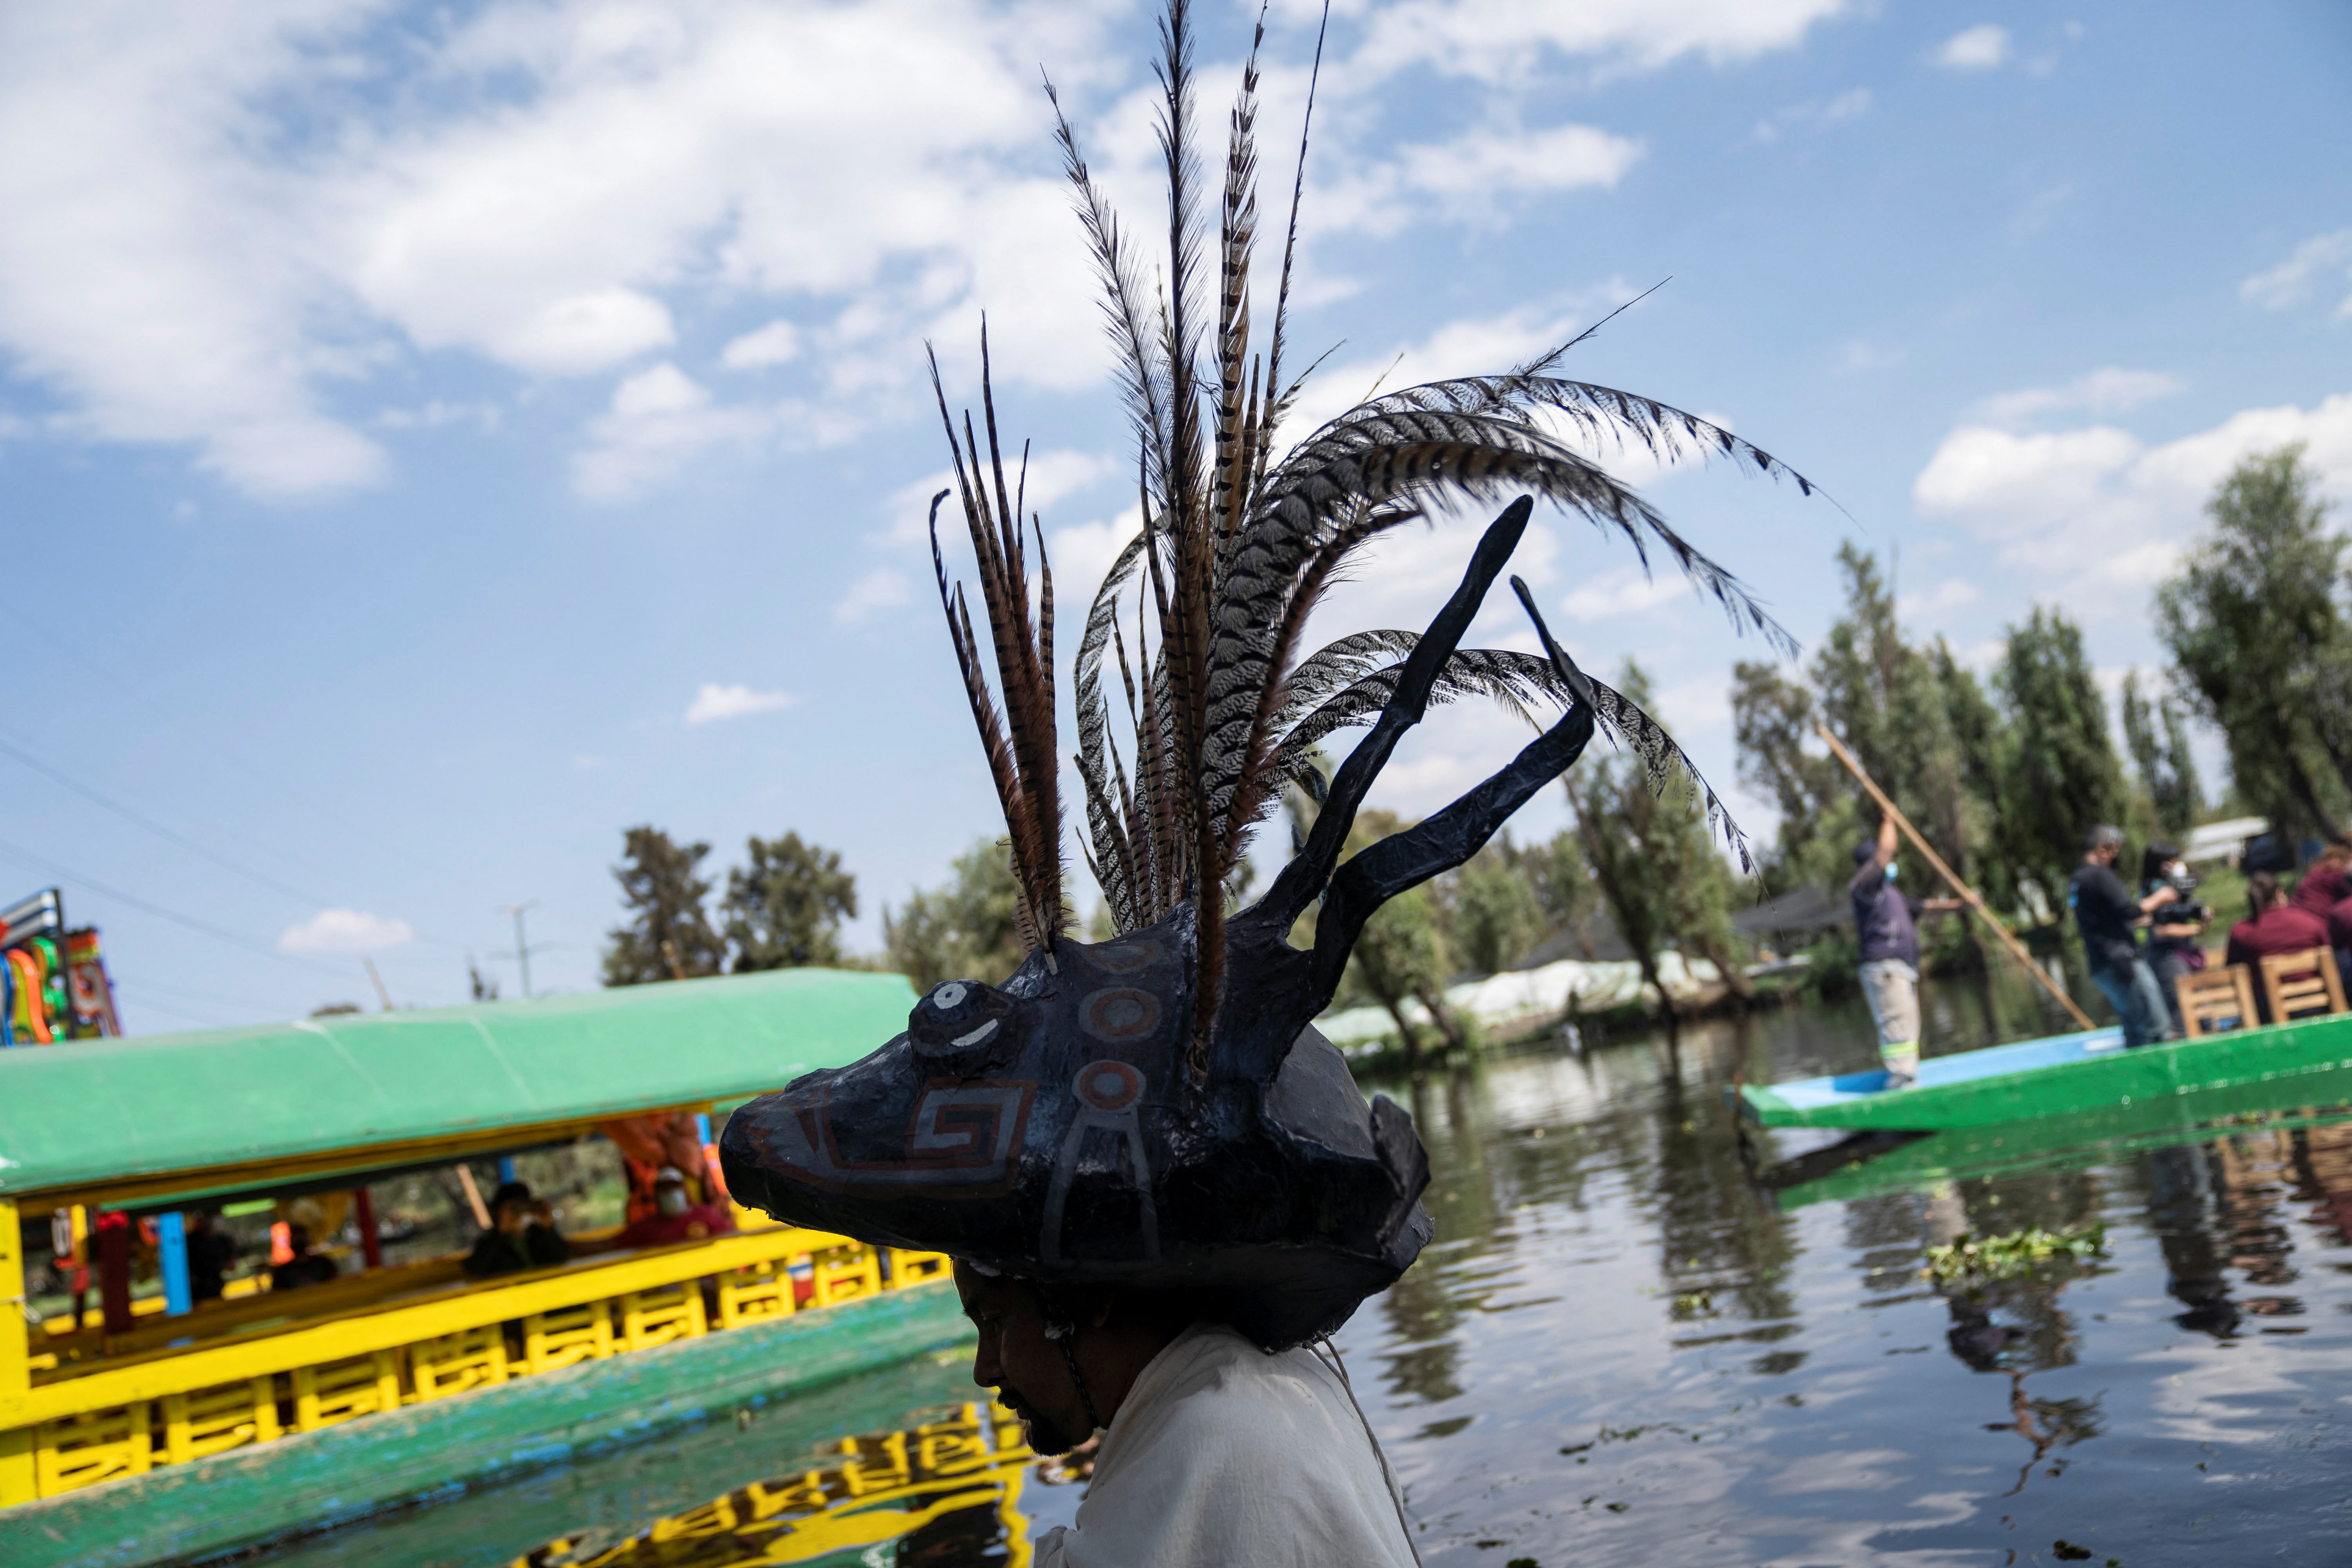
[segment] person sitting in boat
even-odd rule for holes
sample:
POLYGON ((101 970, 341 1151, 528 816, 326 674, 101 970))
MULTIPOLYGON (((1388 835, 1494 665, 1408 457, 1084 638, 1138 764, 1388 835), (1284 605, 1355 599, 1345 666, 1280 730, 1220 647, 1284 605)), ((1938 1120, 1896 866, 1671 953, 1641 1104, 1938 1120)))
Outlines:
POLYGON ((2180 900, 2155 919, 2148 934, 2146 958, 2168 1007, 2173 1038, 2186 1033, 2178 994, 2179 976, 2203 969, 2207 957, 2198 939, 2210 922, 2210 911, 2189 897, 2196 884, 2175 846, 2153 842, 2144 848, 2140 893, 2143 898, 2168 885, 2180 894, 2180 900))
POLYGON ((217 1212, 200 1209, 192 1215, 185 1239, 191 1298, 196 1304, 222 1298, 226 1275, 234 1266, 238 1250, 236 1241, 220 1225, 217 1212))
POLYGON ((1918 913, 1952 911, 1962 907, 1957 899, 1912 900, 1896 887, 1896 829, 1891 815, 1883 817, 1876 836, 1858 843, 1853 855, 1857 868, 1849 886, 1860 949, 1860 976, 1875 1029, 1889 1089, 1908 1088, 1916 1084, 1922 1030, 1916 993, 1919 952, 1916 921, 1918 913))
MULTIPOLYGON (((2230 932, 2225 962, 2254 968, 2263 957, 2303 952, 2330 945, 2326 923, 2308 910, 2295 906, 2275 875, 2258 871, 2248 879, 2250 918, 2234 925, 2230 932)), ((2255 987, 2257 1006, 2263 1022, 2271 1022, 2266 996, 2260 986, 2255 987)))
POLYGON ((2126 1048, 2172 1039, 2170 1014, 2154 973, 2137 942, 2137 930, 2150 923, 2153 910, 2179 900, 2179 889, 2168 884, 2137 900, 2131 896, 2113 869, 2123 845, 2123 834, 2112 825, 2099 824, 2085 834, 2084 857, 2070 880, 2068 905, 2074 910, 2092 978, 2122 1020, 2126 1048))
POLYGON ((701 1239, 732 1231, 735 1227, 731 1215, 710 1205, 695 1201, 683 1173, 675 1166, 665 1166, 658 1171, 654 1186, 656 1211, 631 1222, 613 1243, 618 1248, 655 1247, 701 1239))
POLYGON ((542 1200, 535 1199, 528 1184, 518 1180, 500 1184, 490 1205, 492 1226, 480 1233, 463 1266, 467 1273, 484 1278, 559 1265, 570 1258, 570 1247, 555 1228, 551 1207, 542 1200))
POLYGON ((289 1226, 288 1241, 292 1256, 288 1261, 276 1265, 271 1272, 271 1291, 276 1293, 331 1280, 339 1277, 340 1270, 332 1258, 311 1252, 312 1239, 308 1226, 296 1222, 289 1226))

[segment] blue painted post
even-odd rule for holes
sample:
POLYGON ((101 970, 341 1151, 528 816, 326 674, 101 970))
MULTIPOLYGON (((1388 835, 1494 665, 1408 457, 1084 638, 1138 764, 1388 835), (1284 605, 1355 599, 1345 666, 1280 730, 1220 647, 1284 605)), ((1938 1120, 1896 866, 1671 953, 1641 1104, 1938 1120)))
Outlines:
POLYGON ((501 1156, 497 1163, 498 1176, 501 1184, 516 1181, 514 1160, 509 1156, 501 1156))
POLYGON ((706 1148, 712 1143, 712 1132, 709 1116, 706 1113, 698 1113, 696 1117, 698 1142, 706 1148))
POLYGON ((158 1216, 158 1243, 167 1315, 183 1315, 192 1311, 193 1302, 184 1215, 172 1211, 158 1216))

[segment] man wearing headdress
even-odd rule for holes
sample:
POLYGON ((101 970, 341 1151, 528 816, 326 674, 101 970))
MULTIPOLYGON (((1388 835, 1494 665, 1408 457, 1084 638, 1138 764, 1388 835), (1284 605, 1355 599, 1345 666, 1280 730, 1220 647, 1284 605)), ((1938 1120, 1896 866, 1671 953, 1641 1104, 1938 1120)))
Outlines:
POLYGON ((1157 296, 1063 121, 1058 136, 1099 274, 1139 457, 1145 521, 1094 594, 1072 663, 1087 853, 1115 936, 1075 941, 1065 885, 1054 584, 1019 458, 1003 447, 982 335, 981 416, 954 420, 933 365, 955 481, 932 500, 934 571, 960 672, 1003 812, 1024 959, 1010 977, 943 981, 915 1003, 904 1032, 851 1067, 816 1071, 733 1112, 719 1141, 727 1191, 782 1221, 891 1247, 948 1254, 979 1338, 973 1373, 1021 1415, 1041 1452, 1064 1451, 1100 1431, 1093 1479, 1075 1526, 1045 1537, 1039 1562, 1094 1568, 1407 1563, 1418 1560, 1404 1506, 1329 1341, 1365 1300, 1395 1282, 1431 1238, 1427 1156, 1403 1109, 1358 1090, 1343 1056, 1316 1030, 1366 922, 1389 900, 1465 862, 1602 731, 1640 757, 1654 784, 1685 774, 1733 844, 1744 843, 1678 746, 1633 702, 1581 673, 1552 637, 1524 584, 1512 580, 1543 652, 1460 646, 1542 499, 1676 562, 1742 626, 1794 647, 1735 579, 1538 416, 1624 437, 1666 461, 1697 451, 1811 486, 1738 436, 1677 408, 1553 374, 1572 342, 1511 372, 1385 393, 1297 441, 1277 429, 1298 388, 1283 369, 1288 251, 1265 340, 1251 336, 1256 55, 1230 117, 1217 220, 1204 212, 1188 5, 1171 0, 1157 62, 1172 223, 1157 296), (1326 590, 1374 540, 1449 501, 1515 492, 1426 629, 1361 632, 1310 652, 1303 630, 1326 590), (1511 762, 1455 802, 1341 864, 1350 826, 1386 761, 1432 702, 1475 695, 1556 714, 1511 762), (1321 802, 1312 827, 1256 902, 1227 908, 1252 833, 1294 787, 1321 802), (985 630, 948 571, 936 521, 951 493, 964 511, 985 630), (1328 783, 1311 764, 1326 735, 1370 727, 1328 783), (1113 742, 1113 693, 1124 692, 1133 743, 1113 742), (1289 940, 1312 906, 1311 946, 1289 940))

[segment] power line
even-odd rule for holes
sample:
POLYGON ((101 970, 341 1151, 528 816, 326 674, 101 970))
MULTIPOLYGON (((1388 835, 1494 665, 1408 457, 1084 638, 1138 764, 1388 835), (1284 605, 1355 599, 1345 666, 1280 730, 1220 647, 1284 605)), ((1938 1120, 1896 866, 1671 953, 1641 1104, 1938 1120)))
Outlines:
POLYGON ((347 979, 345 973, 328 965, 293 956, 220 928, 127 894, 6 840, 0 840, 0 855, 39 875, 79 884, 90 891, 246 950, 294 965, 347 979))
MULTIPOLYGON (((296 900, 308 910, 329 908, 333 901, 236 863, 76 779, 0 737, 0 754, 5 754, 111 812, 232 872, 296 900)), ((453 939, 418 931, 417 940, 449 948, 461 948, 467 945, 453 939)))
POLYGON ((5 740, 0 738, 0 754, 6 755, 106 809, 187 850, 247 879, 312 908, 325 907, 330 901, 240 865, 80 782, 5 740))

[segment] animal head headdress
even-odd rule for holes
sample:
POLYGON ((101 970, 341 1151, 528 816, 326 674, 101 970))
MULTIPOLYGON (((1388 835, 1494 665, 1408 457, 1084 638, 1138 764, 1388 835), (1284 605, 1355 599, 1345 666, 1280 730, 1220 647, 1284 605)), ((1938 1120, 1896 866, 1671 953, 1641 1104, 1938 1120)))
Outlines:
POLYGON ((795 1222, 1042 1279, 1190 1289, 1269 1348, 1326 1333, 1407 1268, 1429 1236, 1426 1158, 1406 1114, 1384 1097, 1366 1106, 1338 1052, 1310 1026, 1335 993, 1356 937, 1383 901, 1463 862, 1602 729, 1644 758, 1654 782, 1685 772, 1735 842, 1738 834, 1675 743, 1632 702, 1579 671, 1537 620, 1545 655, 1458 646, 1539 497, 1671 559, 1742 625, 1787 640, 1741 586, 1553 427, 1636 441, 1664 458, 1723 453, 1783 475, 1780 462, 1714 425, 1650 399, 1554 375, 1570 343, 1507 374, 1439 382, 1373 397, 1283 450, 1276 438, 1300 384, 1284 380, 1285 328, 1300 187, 1295 183, 1271 333, 1253 338, 1251 268, 1255 230, 1255 45, 1230 117, 1222 187, 1206 188, 1198 163, 1189 5, 1171 0, 1161 28, 1160 139, 1168 188, 1168 258, 1158 299, 1145 295, 1137 258, 1055 104, 1059 141, 1097 266, 1139 458, 1143 524, 1094 595, 1076 651, 1075 704, 1087 857, 1119 934, 1101 944, 1074 940, 1065 895, 1055 700, 1054 586, 1036 519, 1024 530, 1023 465, 1008 479, 982 343, 982 419, 946 419, 957 483, 932 501, 934 562, 950 638, 1005 816, 1026 959, 1011 977, 947 981, 918 1002, 906 1032, 853 1067, 813 1074, 735 1112, 721 1142, 726 1177, 736 1196, 795 1222), (1426 630, 1360 632, 1301 657, 1308 615, 1357 552, 1435 503, 1519 491, 1481 538, 1458 588, 1426 630), (1468 695, 1566 710, 1508 765, 1433 816, 1340 864, 1356 811, 1400 739, 1432 703, 1468 695), (1254 829, 1295 785, 1321 797, 1314 826, 1261 900, 1229 914, 1223 892, 1254 829), (986 640, 939 557, 936 517, 950 494, 960 500, 977 560, 986 640), (1370 731, 1326 784, 1310 758, 1333 731, 1370 723, 1370 731), (1115 742, 1106 668, 1115 668, 1133 740, 1124 756, 1115 742), (1287 941, 1297 918, 1319 900, 1311 950, 1287 941), (1219 209, 1213 253, 1202 213, 1219 209))

